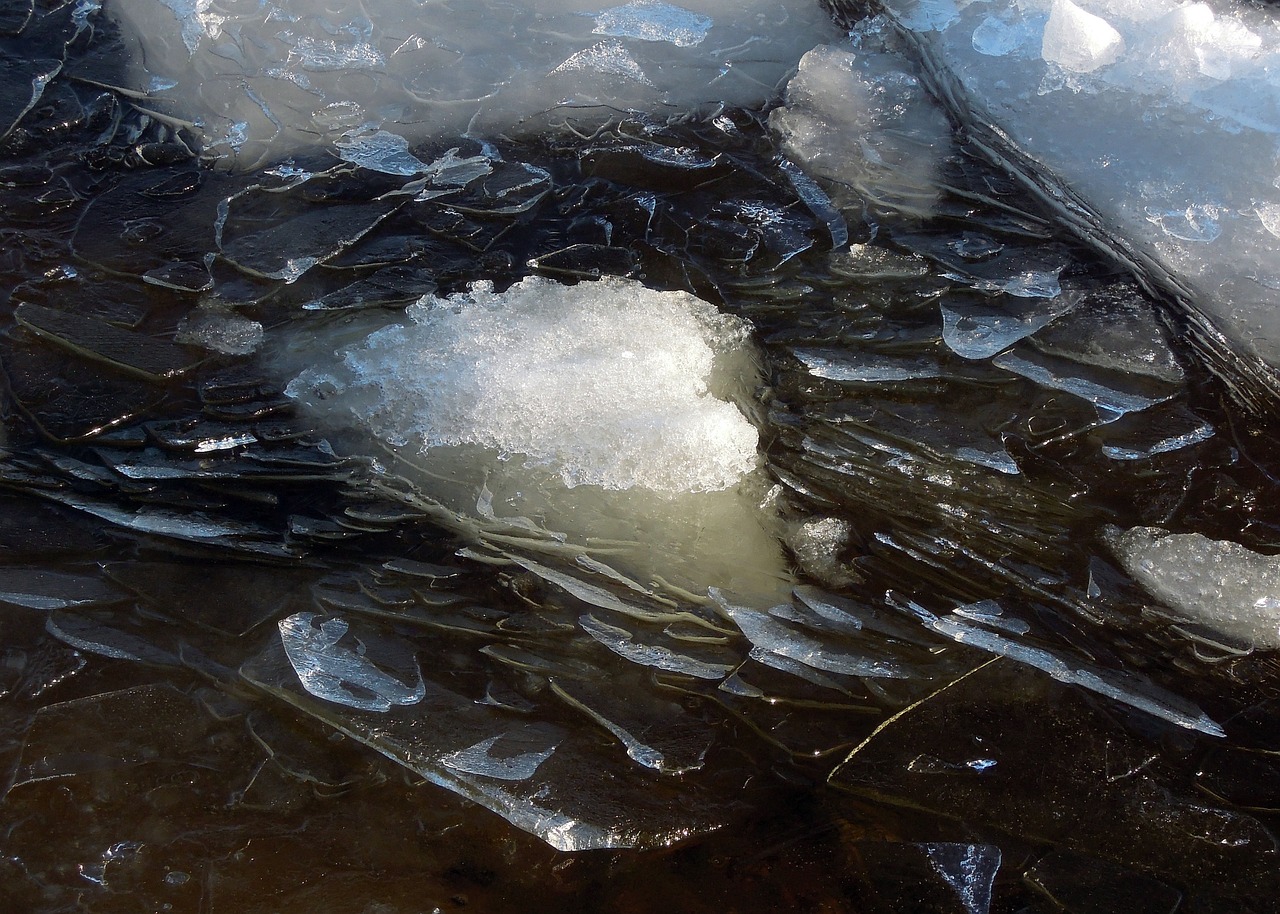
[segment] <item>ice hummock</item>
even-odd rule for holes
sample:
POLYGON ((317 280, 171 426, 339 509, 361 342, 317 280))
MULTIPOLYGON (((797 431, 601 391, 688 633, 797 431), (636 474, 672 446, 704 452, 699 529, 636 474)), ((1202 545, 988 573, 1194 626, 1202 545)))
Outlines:
POLYGON ((532 276, 499 293, 485 280, 449 297, 424 296, 400 323, 369 316, 319 336, 296 339, 286 365, 308 364, 288 385, 287 392, 331 427, 353 429, 380 444, 393 464, 443 504, 502 534, 545 532, 591 559, 587 541, 609 541, 609 564, 647 588, 653 576, 698 593, 715 584, 772 599, 788 578, 771 522, 758 507, 768 492, 759 470, 758 431, 742 410, 750 407, 759 374, 745 322, 687 293, 653 291, 632 280, 609 278, 571 286, 532 276))
MULTIPOLYGON (((541 131, 566 121, 598 122, 627 109, 660 115, 681 114, 704 103, 752 106, 765 101, 806 50, 839 34, 819 3, 808 0, 755 0, 729 5, 711 0, 638 0, 586 3, 576 0, 522 0, 518 2, 418 3, 378 0, 355 7, 329 6, 310 0, 234 0, 218 4, 169 0, 110 0, 107 10, 136 47, 122 86, 150 106, 193 126, 209 151, 226 163, 248 168, 306 147, 345 144, 350 137, 381 130, 412 142, 467 134, 491 137, 541 131)), ((411 157, 385 135, 379 139, 402 168, 411 157)))
POLYGON ((922 77, 977 144, 1035 188, 1073 230, 1131 267, 1146 283, 1177 303, 1192 325, 1194 343, 1255 407, 1280 395, 1280 263, 1275 246, 1280 197, 1276 174, 1280 161, 1280 88, 1273 75, 1280 48, 1280 25, 1266 8, 1228 0, 1205 3, 1045 0, 940 4, 914 0, 887 0, 888 16, 922 64, 922 77))

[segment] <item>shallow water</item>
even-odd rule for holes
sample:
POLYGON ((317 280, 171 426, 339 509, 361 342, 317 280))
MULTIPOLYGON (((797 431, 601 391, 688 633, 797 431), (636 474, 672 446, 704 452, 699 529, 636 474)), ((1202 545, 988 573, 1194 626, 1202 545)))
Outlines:
MULTIPOLYGON (((13 911, 337 911, 481 910, 1160 911, 1266 911, 1276 894, 1276 658, 1171 613, 1127 575, 1108 544, 1114 530, 1152 524, 1272 551, 1280 540, 1274 419, 1245 416, 1183 346, 1176 322, 1128 278, 1054 229, 1052 219, 961 145, 941 163, 943 186, 923 220, 908 202, 815 185, 781 159, 760 114, 732 109, 673 124, 623 116, 595 136, 414 147, 419 162, 480 156, 488 168, 422 202, 390 197, 407 179, 318 156, 269 173, 232 175, 200 167, 173 128, 73 74, 114 50, 85 34, 69 45, 67 66, 3 142, 6 450, 0 469, 0 761, 9 778, 0 813, 0 896, 13 911), (637 539, 562 532, 541 511, 443 502, 359 431, 330 429, 296 408, 268 351, 297 334, 365 336, 368 308, 395 315, 420 296, 491 280, 499 292, 528 275, 588 283, 603 273, 690 292, 751 324, 763 369, 747 409, 760 432, 764 508, 794 584, 790 598, 756 603, 727 588, 690 593, 687 576, 624 564, 637 539)), ((8 46, 32 58, 37 40, 25 31, 8 46)))

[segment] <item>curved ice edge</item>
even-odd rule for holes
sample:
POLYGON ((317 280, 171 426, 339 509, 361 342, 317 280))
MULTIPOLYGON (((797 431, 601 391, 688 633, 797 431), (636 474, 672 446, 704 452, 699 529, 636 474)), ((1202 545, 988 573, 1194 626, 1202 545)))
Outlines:
POLYGON ((1243 352, 1197 303, 1195 295, 1168 268, 1110 229, 1094 209, 1071 189, 1068 183, 1045 169, 998 127, 981 101, 972 97, 944 62, 932 36, 912 29, 880 0, 820 0, 840 25, 847 28, 869 15, 883 15, 916 58, 922 83, 964 132, 971 146, 1056 215, 1062 225, 1083 243, 1130 272, 1148 294, 1169 304, 1175 317, 1186 324, 1187 341, 1203 364, 1225 384, 1234 400, 1245 411, 1263 416, 1280 411, 1280 370, 1255 355, 1243 352))
POLYGON ((901 595, 888 594, 888 603, 922 621, 926 627, 955 641, 1039 670, 1057 681, 1081 687, 1181 727, 1224 739, 1226 732, 1198 706, 1153 684, 1125 674, 1104 670, 1062 657, 1050 651, 1008 639, 975 623, 951 614, 939 616, 901 595), (1118 683, 1115 679, 1127 679, 1128 683, 1118 683))

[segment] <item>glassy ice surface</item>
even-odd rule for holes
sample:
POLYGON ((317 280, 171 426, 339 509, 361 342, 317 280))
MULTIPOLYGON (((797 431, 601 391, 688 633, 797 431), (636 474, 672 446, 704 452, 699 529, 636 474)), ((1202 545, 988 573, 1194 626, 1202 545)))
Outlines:
POLYGON ((1280 303, 1273 214, 1280 199, 1276 184, 1277 90, 1269 74, 1280 43, 1280 35, 1270 11, 1236 2, 1135 4, 1105 0, 1042 0, 1004 4, 957 4, 946 18, 924 16, 928 4, 910 0, 888 2, 891 18, 913 34, 914 47, 930 62, 931 84, 961 121, 982 126, 987 142, 1060 206, 1063 218, 1085 236, 1105 245, 1175 299, 1197 322, 1205 344, 1248 396, 1275 396, 1280 358, 1280 303))
POLYGON ((730 5, 709 0, 634 0, 609 6, 562 0, 409 4, 385 0, 346 11, 305 0, 265 4, 250 0, 217 5, 146 0, 111 0, 106 13, 120 23, 133 56, 126 71, 106 77, 171 116, 195 124, 208 152, 237 167, 251 167, 310 147, 332 144, 341 157, 403 171, 414 167, 405 143, 470 133, 483 136, 538 132, 566 121, 598 126, 619 109, 675 115, 704 103, 758 104, 766 100, 804 52, 837 32, 822 7, 805 0, 756 0, 730 5))
MULTIPOLYGON (((146 7, 143 47, 95 5, 0 4, 0 196, 7 240, 0 263, 0 370, 5 408, 0 483, 0 807, 0 897, 20 911, 485 910, 929 911, 1254 910, 1278 896, 1276 654, 1266 641, 1280 512, 1275 416, 1241 409, 1205 369, 1203 339, 1062 225, 1088 208, 1020 182, 1043 171, 991 163, 1011 148, 970 120, 916 43, 965 22, 972 55, 1059 71, 1035 90, 1084 97, 1138 47, 1128 21, 1156 22, 1165 8, 928 3, 913 8, 909 33, 873 16, 842 38, 817 5, 435 3, 334 10, 166 3, 146 7), (244 114, 179 99, 190 67, 216 102, 251 101, 244 114), (528 100, 542 116, 498 123, 528 100)), ((1231 242, 1230 215, 1199 201, 1144 210, 1140 227, 1190 246, 1231 242)), ((1195 7, 1181 15, 1241 52, 1196 60, 1218 81, 1253 41, 1195 7)), ((1280 219, 1265 201, 1255 209, 1265 232, 1280 219)), ((1172 50, 1142 64, 1156 82, 1172 50)), ((1072 130, 1092 136, 1084 102, 1072 130)))

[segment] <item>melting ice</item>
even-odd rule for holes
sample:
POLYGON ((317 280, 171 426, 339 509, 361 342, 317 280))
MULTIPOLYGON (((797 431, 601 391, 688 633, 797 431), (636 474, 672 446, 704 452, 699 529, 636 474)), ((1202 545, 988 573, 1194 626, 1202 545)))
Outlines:
POLYGON ((786 578, 779 547, 759 506, 768 493, 757 469, 758 432, 746 416, 759 378, 745 323, 686 293, 650 291, 635 281, 608 279, 568 286, 535 276, 498 293, 485 281, 448 298, 423 297, 399 324, 376 318, 340 326, 320 342, 300 340, 285 362, 310 361, 289 385, 288 392, 329 423, 371 435, 420 486, 449 507, 503 537, 541 531, 568 538, 590 569, 588 541, 646 589, 657 580, 704 594, 710 584, 770 595, 786 578))
POLYGON ((246 168, 304 148, 344 141, 347 136, 383 128, 416 142, 427 138, 539 131, 563 121, 598 121, 619 110, 680 114, 705 102, 750 106, 764 102, 807 49, 838 34, 820 3, 809 0, 752 0, 730 5, 714 0, 634 0, 609 5, 568 0, 522 0, 518 2, 418 3, 378 0, 355 7, 329 6, 310 0, 238 0, 217 4, 171 0, 111 0, 108 12, 140 48, 123 87, 146 96, 148 105, 195 124, 209 152, 246 168))

